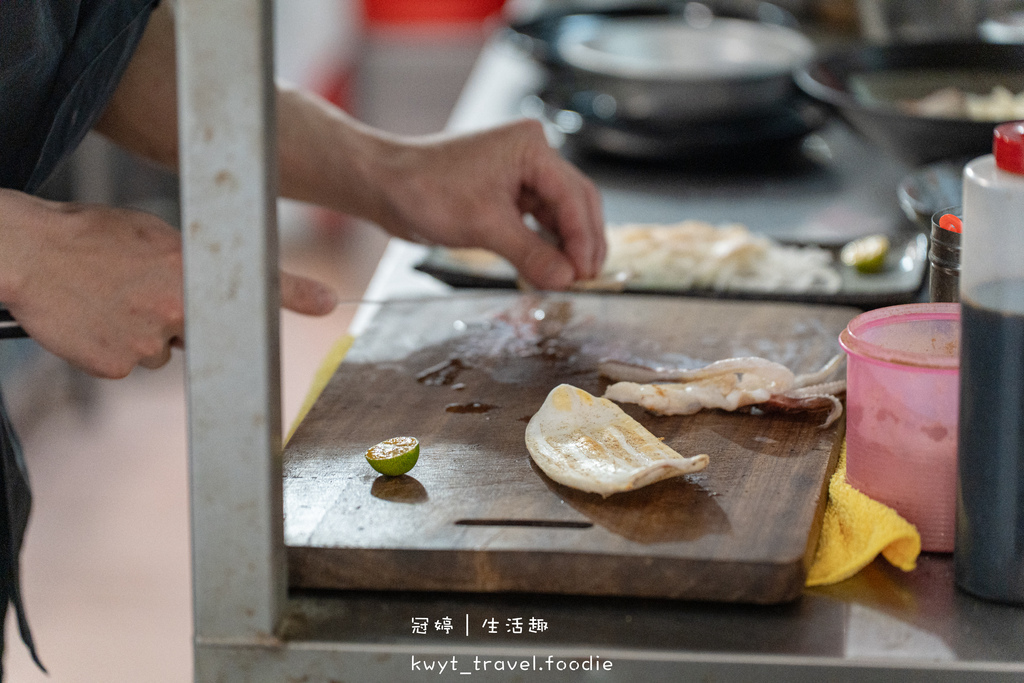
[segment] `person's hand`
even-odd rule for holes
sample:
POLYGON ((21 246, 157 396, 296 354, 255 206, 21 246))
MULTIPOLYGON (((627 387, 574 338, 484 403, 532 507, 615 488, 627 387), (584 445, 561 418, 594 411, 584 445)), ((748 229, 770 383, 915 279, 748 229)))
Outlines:
MULTIPOLYGON (((168 361, 173 346, 183 346, 184 316, 180 233, 156 217, 142 212, 96 206, 49 202, 8 190, 0 190, 0 298, 20 325, 43 347, 93 375, 111 378, 125 377, 136 365, 155 369, 168 361)), ((281 305, 305 314, 327 314, 336 305, 333 293, 318 282, 283 274, 281 282, 281 305)))
POLYGON ((374 176, 381 200, 371 217, 394 235, 415 241, 457 247, 486 247, 507 258, 530 284, 546 289, 565 289, 575 280, 597 277, 606 255, 601 200, 595 187, 582 173, 551 149, 538 122, 524 120, 483 132, 457 137, 439 137, 392 146, 374 176), (538 234, 523 222, 525 213, 532 215, 548 235, 538 234))

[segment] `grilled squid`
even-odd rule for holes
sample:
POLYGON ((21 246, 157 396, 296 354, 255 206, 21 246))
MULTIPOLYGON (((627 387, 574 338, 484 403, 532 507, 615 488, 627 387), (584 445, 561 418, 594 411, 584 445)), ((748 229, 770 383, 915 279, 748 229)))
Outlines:
POLYGON ((526 446, 532 458, 548 477, 561 484, 606 497, 614 493, 634 490, 665 479, 699 471, 707 466, 709 459, 707 453, 685 457, 674 451, 611 401, 596 397, 577 387, 562 384, 552 390, 541 407, 528 423, 525 435, 526 446))
POLYGON ((600 373, 615 382, 606 389, 604 397, 617 402, 635 403, 659 415, 691 415, 703 409, 714 408, 730 411, 752 405, 784 410, 818 410, 828 408, 829 413, 822 427, 830 426, 842 413, 842 405, 837 396, 845 391, 845 380, 830 380, 844 359, 844 354, 838 354, 816 372, 797 375, 784 365, 760 357, 743 357, 724 359, 695 370, 642 365, 611 360, 602 362, 599 367, 600 373))

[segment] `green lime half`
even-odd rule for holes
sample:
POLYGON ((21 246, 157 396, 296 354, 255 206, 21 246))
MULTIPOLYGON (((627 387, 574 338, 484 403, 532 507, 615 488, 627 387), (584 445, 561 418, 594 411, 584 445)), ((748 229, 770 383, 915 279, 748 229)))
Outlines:
POLYGON ((872 235, 854 240, 846 244, 841 251, 840 256, 843 263, 854 268, 859 272, 868 274, 880 272, 884 267, 889 248, 889 240, 884 235, 872 235))
POLYGON ((369 449, 366 454, 366 459, 373 468, 380 473, 389 476, 398 476, 406 473, 412 469, 417 462, 419 454, 419 441, 413 437, 403 436, 382 441, 369 449))

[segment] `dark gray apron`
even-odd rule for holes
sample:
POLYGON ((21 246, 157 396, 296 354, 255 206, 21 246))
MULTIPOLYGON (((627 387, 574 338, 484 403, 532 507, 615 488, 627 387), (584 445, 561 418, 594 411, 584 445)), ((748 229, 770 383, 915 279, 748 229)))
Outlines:
MULTIPOLYGON (((142 35, 151 12, 158 0, 0 0, 0 187, 34 193, 75 148, 98 119, 116 87, 142 35)), ((31 504, 27 473, 19 444, 0 399, 0 555, 0 627, 9 602, 16 610, 21 636, 36 663, 40 665, 22 605, 18 561, 31 504)), ((0 659, 4 640, 0 631, 0 659)))

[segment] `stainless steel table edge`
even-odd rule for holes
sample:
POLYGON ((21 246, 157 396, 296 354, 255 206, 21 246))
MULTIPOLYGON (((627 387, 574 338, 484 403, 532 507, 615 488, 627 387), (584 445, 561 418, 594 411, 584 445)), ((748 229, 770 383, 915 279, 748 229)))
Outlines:
POLYGON ((197 665, 219 682, 248 681, 286 681, 293 672, 302 671, 306 682, 351 680, 365 682, 418 680, 427 677, 451 680, 463 676, 501 681, 533 679, 557 681, 720 681, 816 683, 823 680, 868 682, 911 681, 959 682, 969 676, 971 681, 1019 681, 1024 673, 1024 666, 995 663, 947 663, 915 660, 897 661, 847 661, 838 665, 834 660, 822 657, 719 654, 569 647, 534 648, 458 647, 443 645, 379 645, 335 642, 328 640, 296 640, 278 643, 199 640, 197 644, 197 665))

